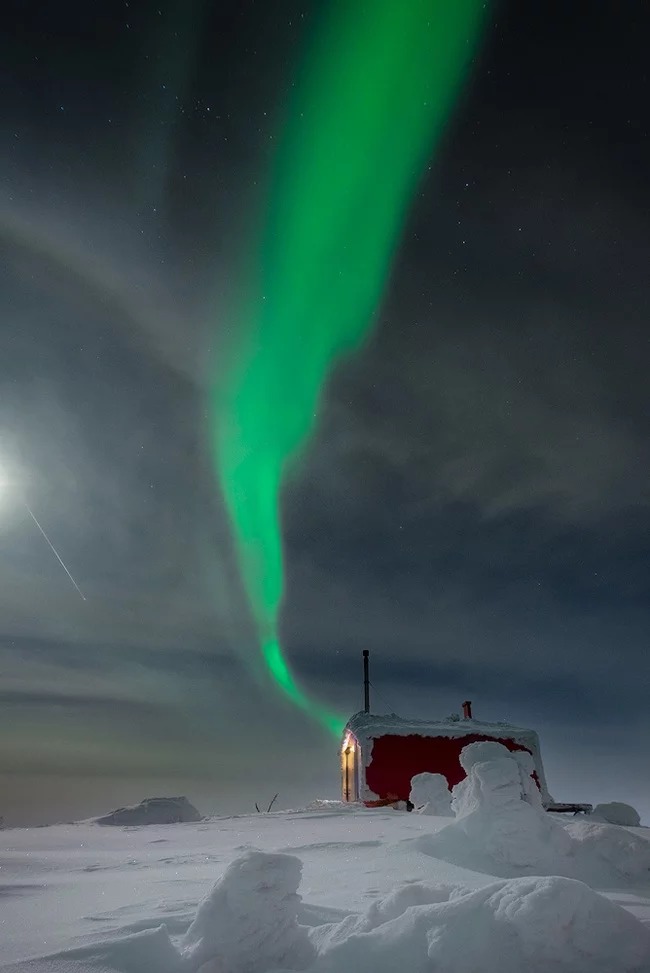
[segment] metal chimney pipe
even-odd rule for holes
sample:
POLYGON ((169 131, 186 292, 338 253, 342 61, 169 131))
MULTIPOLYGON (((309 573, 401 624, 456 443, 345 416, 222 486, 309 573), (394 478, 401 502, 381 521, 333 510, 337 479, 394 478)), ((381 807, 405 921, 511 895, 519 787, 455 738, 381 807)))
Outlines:
POLYGON ((368 714, 370 713, 370 693, 369 670, 369 650, 363 650, 364 689, 364 712, 368 714))
POLYGON ((472 719, 472 712, 471 708, 472 704, 471 701, 466 701, 462 703, 464 719, 472 719))

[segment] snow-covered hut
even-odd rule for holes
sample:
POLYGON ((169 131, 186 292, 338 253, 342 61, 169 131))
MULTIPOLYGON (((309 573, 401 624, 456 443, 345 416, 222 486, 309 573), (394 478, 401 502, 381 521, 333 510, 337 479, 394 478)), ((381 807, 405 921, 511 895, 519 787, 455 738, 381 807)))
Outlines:
POLYGON ((500 722, 488 723, 472 718, 470 701, 463 704, 464 717, 437 721, 424 721, 404 719, 394 715, 384 716, 374 715, 369 712, 368 654, 364 651, 365 712, 356 713, 348 722, 344 730, 341 749, 342 799, 346 802, 362 802, 368 806, 386 805, 408 800, 412 777, 424 772, 443 774, 451 788, 466 776, 460 762, 460 753, 467 744, 482 741, 493 741, 503 744, 509 751, 526 750, 533 756, 535 778, 545 803, 550 802, 541 756, 538 736, 535 731, 500 722))

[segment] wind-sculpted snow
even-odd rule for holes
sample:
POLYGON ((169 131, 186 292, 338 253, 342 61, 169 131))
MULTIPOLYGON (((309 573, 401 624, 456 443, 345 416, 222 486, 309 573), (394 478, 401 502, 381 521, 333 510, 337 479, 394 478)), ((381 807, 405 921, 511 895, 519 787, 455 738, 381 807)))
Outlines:
POLYGON ((621 827, 586 820, 568 822, 566 826, 567 831, 574 841, 577 855, 583 860, 601 862, 628 879, 646 884, 650 879, 650 841, 640 837, 621 827))
MULTIPOLYGON (((650 931, 633 916, 580 882, 555 876, 522 878, 492 883, 474 891, 461 886, 408 884, 370 905, 364 913, 309 930, 298 923, 300 862, 293 857, 252 852, 234 860, 201 904, 185 936, 176 948, 164 927, 53 958, 42 970, 51 973, 281 973, 303 970, 307 973, 392 973, 404 969, 411 973, 564 973, 644 973, 650 970, 650 931)), ((29 973, 30 965, 22 965, 12 970, 29 973)))
POLYGON ((543 868, 545 872, 554 861, 571 853, 571 840, 562 826, 544 811, 527 765, 513 756, 498 743, 479 743, 469 745, 462 753, 461 760, 469 775, 453 791, 452 807, 457 819, 451 827, 460 832, 478 849, 496 861, 519 868, 543 868))
POLYGON ((140 804, 117 809, 107 814, 94 819, 96 824, 108 826, 129 826, 158 825, 197 822, 201 820, 201 815, 185 796, 169 798, 165 797, 144 799, 140 804))
POLYGON ((315 973, 650 973, 650 841, 644 829, 631 830, 583 818, 566 821, 544 812, 526 754, 504 754, 499 744, 468 745, 461 757, 468 776, 453 793, 454 818, 337 806, 319 801, 314 810, 204 820, 193 824, 103 829, 89 823, 34 830, 0 831, 0 973, 273 973, 300 970, 315 973))
POLYGON ((610 802, 596 805, 593 810, 593 817, 608 823, 626 827, 640 827, 640 817, 638 811, 630 805, 619 802, 610 802))
POLYGON ((495 883, 476 891, 411 887, 402 900, 393 896, 385 913, 381 906, 332 928, 311 971, 318 973, 395 973, 396 969, 414 973, 523 973, 645 973, 650 967, 650 932, 641 923, 582 883, 559 877, 541 878, 523 878, 495 883))
POLYGON ((270 855, 252 851, 232 862, 212 890, 201 903, 196 916, 181 944, 181 950, 187 970, 198 970, 202 973, 263 973, 275 967, 297 970, 305 969, 315 957, 315 951, 308 938, 307 929, 298 924, 298 910, 301 900, 298 894, 302 865, 298 858, 284 854, 270 855))
POLYGON ((423 835, 416 841, 419 849, 432 857, 504 877, 513 877, 519 874, 562 875, 602 886, 617 885, 622 880, 640 879, 644 883, 650 879, 650 842, 622 828, 583 819, 562 823, 544 811, 539 792, 531 775, 533 764, 528 753, 511 753, 497 742, 473 743, 462 751, 460 760, 468 776, 452 791, 452 807, 456 821, 432 835, 423 835))
POLYGON ((418 813, 430 816, 451 816, 451 795, 446 778, 442 774, 422 773, 412 777, 411 783, 410 800, 418 813))

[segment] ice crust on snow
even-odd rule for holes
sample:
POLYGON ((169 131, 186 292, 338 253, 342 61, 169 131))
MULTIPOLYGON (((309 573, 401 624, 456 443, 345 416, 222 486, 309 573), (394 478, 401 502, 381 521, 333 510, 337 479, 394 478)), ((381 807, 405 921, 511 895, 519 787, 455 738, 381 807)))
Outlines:
POLYGON ((157 825, 198 822, 203 819, 194 806, 190 803, 186 797, 175 797, 169 798, 161 797, 159 798, 147 798, 137 805, 117 809, 105 815, 95 818, 94 822, 99 825, 130 826, 157 825))
POLYGON ((212 890, 200 905, 195 918, 181 944, 182 955, 187 968, 205 973, 263 973, 275 967, 294 970, 305 969, 314 958, 315 951, 308 938, 308 930, 298 924, 298 910, 301 900, 298 891, 303 865, 297 857, 283 854, 272 855, 251 851, 232 862, 212 890))
POLYGON ((442 775, 424 772, 413 777, 411 781, 410 801, 415 807, 417 813, 432 816, 451 816, 451 795, 446 778, 442 775))
POLYGON ((618 802, 600 803, 594 807, 592 816, 610 824, 628 827, 640 827, 640 817, 636 809, 627 804, 618 802))

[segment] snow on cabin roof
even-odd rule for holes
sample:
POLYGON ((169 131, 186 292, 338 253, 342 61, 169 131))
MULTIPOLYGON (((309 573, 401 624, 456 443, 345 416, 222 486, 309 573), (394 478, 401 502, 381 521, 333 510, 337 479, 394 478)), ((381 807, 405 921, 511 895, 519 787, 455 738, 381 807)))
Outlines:
POLYGON ((474 734, 483 734, 491 737, 513 739, 523 743, 537 743, 537 733, 533 730, 514 726, 505 722, 487 722, 471 719, 429 721, 421 720, 405 719, 394 714, 384 715, 368 714, 362 711, 352 716, 346 725, 345 732, 352 732, 358 740, 372 739, 385 735, 397 735, 404 736, 411 735, 456 737, 474 734))

